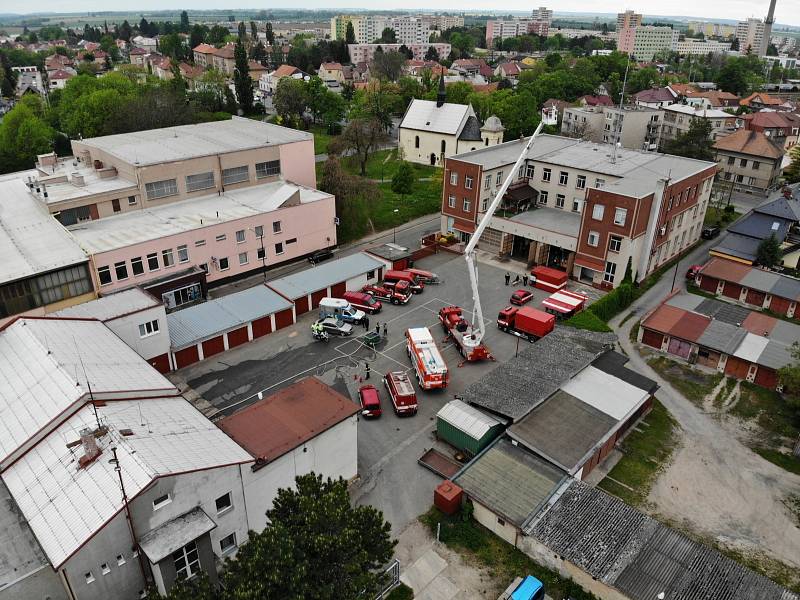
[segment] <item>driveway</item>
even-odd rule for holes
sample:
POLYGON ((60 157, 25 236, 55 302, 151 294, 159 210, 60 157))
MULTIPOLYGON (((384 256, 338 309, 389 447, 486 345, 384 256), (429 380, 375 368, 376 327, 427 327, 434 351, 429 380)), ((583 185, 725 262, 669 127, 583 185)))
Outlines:
MULTIPOLYGON (((740 551, 762 553, 800 569, 800 531, 783 502, 788 495, 800 495, 800 476, 794 475, 763 459, 741 443, 712 418, 680 394, 646 364, 629 340, 630 330, 640 316, 656 306, 670 291, 673 276, 670 271, 634 305, 632 310, 638 316, 619 326, 627 310, 611 322, 634 369, 658 382, 661 387, 656 395, 680 424, 682 441, 671 462, 655 483, 650 494, 651 511, 659 517, 740 551)), ((684 287, 683 275, 690 264, 703 263, 707 258, 707 249, 715 242, 706 242, 679 263, 676 287, 684 287)))

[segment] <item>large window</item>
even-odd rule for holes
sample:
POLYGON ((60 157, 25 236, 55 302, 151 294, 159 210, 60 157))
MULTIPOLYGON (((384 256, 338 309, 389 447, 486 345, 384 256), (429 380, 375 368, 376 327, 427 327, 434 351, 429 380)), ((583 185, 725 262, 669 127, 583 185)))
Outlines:
POLYGON ((249 262, 248 258, 248 254, 247 252, 243 252, 238 255, 240 265, 245 265, 249 262))
POLYGON ((98 269, 98 274, 99 280, 101 285, 107 285, 112 283, 112 277, 110 271, 110 266, 104 266, 99 268, 98 269))
POLYGON ((627 209, 621 208, 615 208, 614 224, 620 226, 624 226, 626 221, 627 209))
POLYGON ((609 239, 609 251, 614 252, 620 252, 622 239, 620 236, 611 235, 609 239))
POLYGON ((204 173, 186 176, 186 186, 188 192, 192 192, 205 189, 213 188, 215 184, 213 171, 204 173))
POLYGON ((83 206, 70 209, 65 209, 56 214, 56 217, 62 225, 67 226, 73 225, 79 222, 91 220, 91 218, 89 206, 83 206))
POLYGON ((228 185, 250 180, 249 179, 249 171, 248 166, 243 166, 239 167, 235 167, 227 169, 223 169, 222 173, 223 175, 223 184, 228 185))
POLYGON ((282 228, 281 221, 275 221, 272 223, 272 227, 273 233, 280 233, 282 232, 282 228))
POLYGON ((231 493, 229 492, 216 499, 215 504, 217 512, 217 516, 225 512, 232 508, 232 504, 231 493))
POLYGON ((144 269, 143 262, 141 257, 135 257, 131 259, 131 263, 132 271, 135 276, 140 275, 144 273, 144 269))
POLYGON ((458 173, 454 171, 453 170, 450 174, 450 184, 453 185, 457 185, 458 183, 458 173))
POLYGON ((155 334, 159 332, 159 324, 157 319, 143 323, 138 325, 139 329, 140 337, 143 338, 155 334))
POLYGON ((468 189, 472 189, 473 183, 473 178, 470 176, 465 176, 465 188, 468 189))
POLYGON ((127 265, 125 261, 123 261, 114 264, 116 279, 119 281, 127 279, 128 277, 127 265))
POLYGON ((181 245, 177 247, 178 261, 182 263, 188 262, 189 258, 187 245, 181 245))
POLYGON ((606 262, 606 265, 604 275, 604 282, 613 283, 615 275, 616 269, 616 264, 612 262, 606 262))
POLYGON ((199 573, 201 569, 196 542, 192 541, 179 550, 175 551, 172 555, 178 579, 188 579, 199 573))
POLYGON ((544 191, 540 191, 539 193, 538 200, 538 204, 542 205, 546 205, 548 200, 548 192, 544 191))
POLYGON ((269 177, 271 176, 280 175, 280 160, 275 160, 273 161, 264 162, 260 163, 256 163, 256 177, 259 178, 269 177))
POLYGON ((549 182, 551 179, 551 169, 547 168, 544 168, 542 174, 542 181, 545 182, 549 182))
POLYGON ((579 189, 584 189, 586 186, 586 176, 584 175, 578 175, 577 177, 576 184, 576 188, 579 189))
POLYGON ((244 243, 246 238, 245 237, 245 230, 237 230, 235 234, 237 243, 244 243))
POLYGON ((178 191, 177 186, 176 179, 169 179, 150 183, 146 183, 146 193, 149 200, 157 199, 174 195, 177 195, 178 191))
POLYGON ((167 308, 170 309, 198 300, 202 297, 202 289, 200 283, 195 283, 188 286, 162 294, 162 298, 167 308))
POLYGON ((556 197, 556 208, 562 209, 564 208, 565 200, 565 195, 561 194, 557 194, 556 197))
POLYGON ((148 267, 149 271, 155 271, 159 269, 158 253, 152 253, 147 255, 147 259, 148 267))
POLYGON ((174 263, 173 252, 171 248, 170 249, 166 249, 162 251, 162 259, 164 267, 171 267, 174 263))
POLYGON ((602 220, 604 215, 604 205, 600 204, 594 204, 592 212, 592 218, 595 220, 602 220))
POLYGON ((568 172, 561 171, 559 174, 559 185, 567 185, 568 183, 568 176, 569 178, 568 172))

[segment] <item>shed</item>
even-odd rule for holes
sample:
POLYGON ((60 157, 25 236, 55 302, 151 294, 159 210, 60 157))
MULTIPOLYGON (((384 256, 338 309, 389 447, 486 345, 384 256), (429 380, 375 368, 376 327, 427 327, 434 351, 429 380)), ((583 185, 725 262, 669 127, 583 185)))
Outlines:
POLYGON ((471 455, 476 455, 492 442, 504 429, 504 425, 497 420, 460 400, 454 400, 444 405, 437 415, 437 434, 438 438, 471 455))
POLYGON ((413 266, 413 252, 408 248, 392 243, 387 243, 365 249, 366 252, 384 262, 387 270, 403 270, 413 266))

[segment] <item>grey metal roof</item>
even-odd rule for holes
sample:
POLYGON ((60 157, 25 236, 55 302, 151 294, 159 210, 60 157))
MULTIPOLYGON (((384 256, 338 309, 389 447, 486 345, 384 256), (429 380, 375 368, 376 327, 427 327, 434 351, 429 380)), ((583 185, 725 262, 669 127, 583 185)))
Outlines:
POLYGON ((751 311, 744 307, 730 304, 717 300, 708 298, 699 303, 694 310, 697 313, 712 317, 714 319, 733 325, 737 325, 743 323, 751 311))
POLYGON ((617 420, 562 390, 558 391, 507 430, 508 435, 539 455, 573 475, 581 465, 588 452, 618 424, 617 420))
POLYGON ((480 440, 494 427, 501 425, 499 421, 487 414, 482 412, 460 400, 454 399, 443 406, 437 414, 437 419, 441 419, 465 433, 476 440, 480 440))
POLYGON ((795 185, 793 188, 793 197, 790 199, 785 198, 779 190, 776 195, 777 197, 755 208, 754 212, 794 221, 800 220, 800 199, 798 199, 798 191, 800 191, 800 186, 795 185))
POLYGON ((669 600, 729 600, 733 599, 784 600, 798 600, 798 596, 708 547, 694 541, 597 489, 575 481, 563 493, 531 529, 530 534, 549 549, 630 598, 641 599, 655 598, 662 591, 669 600))
POLYGON ((747 331, 744 329, 717 319, 713 319, 708 325, 698 340, 697 343, 708 348, 727 354, 733 354, 746 336, 747 331))
POLYGON ((535 514, 566 477, 565 473, 520 447, 516 446, 506 438, 500 438, 486 450, 480 454, 452 479, 471 497, 508 521, 521 528, 531 515, 535 514))
POLYGON ((480 380, 467 387, 463 395, 463 401, 483 408, 495 414, 517 421, 557 390, 560 386, 589 364, 616 341, 615 334, 591 332, 564 326, 556 326, 555 330, 534 344, 520 351, 519 356, 499 365, 480 380))
POLYGON ((294 300, 357 276, 385 266, 383 262, 363 252, 326 262, 319 266, 267 282, 268 286, 286 298, 294 300))
POLYGON ((629 361, 628 357, 613 350, 604 353, 591 363, 594 367, 652 394, 659 388, 658 384, 654 381, 630 369, 625 366, 629 361))
POLYGON ((135 287, 118 292, 111 293, 103 297, 55 312, 53 316, 64 317, 72 317, 95 318, 102 321, 110 320, 117 317, 163 304, 152 296, 139 288, 135 287))
POLYGON ((717 245, 711 249, 712 251, 744 259, 751 261, 755 260, 760 239, 743 235, 726 232, 717 245))
POLYGON ((480 124, 476 116, 472 115, 468 117, 458 139, 468 141, 480 141, 482 140, 480 124))
MULTIPOLYGON (((791 352, 791 346, 783 342, 775 340, 770 340, 762 351, 757 360, 758 364, 763 365, 769 368, 776 370, 787 365, 792 363, 793 360, 791 352)), ((800 336, 796 336, 794 339, 800 341, 800 336)), ((796 330, 800 334, 800 327, 796 330)))
POLYGON ((557 233, 577 238, 580 229, 581 219, 581 215, 578 213, 551 207, 537 207, 537 208, 523 212, 509 218, 510 221, 518 222, 529 226, 536 227, 557 233))
POLYGON ((755 213, 751 213, 738 221, 734 224, 727 228, 729 232, 760 239, 764 239, 774 235, 780 241, 784 240, 792 221, 786 219, 765 214, 755 213))
MULTIPOLYGON (((738 283, 743 286, 756 290, 769 292, 780 276, 776 273, 756 268, 751 268, 738 283)), ((800 281, 798 281, 798 289, 800 289, 800 281)))
POLYGON ((776 279, 771 288, 768 290, 772 295, 794 300, 800 300, 800 280, 783 275, 779 275, 776 279))
POLYGON ((178 349, 193 345, 203 340, 243 325, 255 319, 272 314, 291 307, 292 303, 262 284, 252 288, 174 312, 167 315, 171 344, 173 349, 178 349))

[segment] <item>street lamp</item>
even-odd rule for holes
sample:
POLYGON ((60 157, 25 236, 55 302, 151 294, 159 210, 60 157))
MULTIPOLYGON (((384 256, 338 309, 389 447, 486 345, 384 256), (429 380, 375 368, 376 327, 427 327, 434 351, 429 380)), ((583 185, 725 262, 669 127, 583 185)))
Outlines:
MULTIPOLYGON (((396 243, 396 225, 397 223, 395 218, 393 229, 393 243, 396 243)), ((394 209, 393 212, 396 216, 399 212, 399 209, 394 209)))

